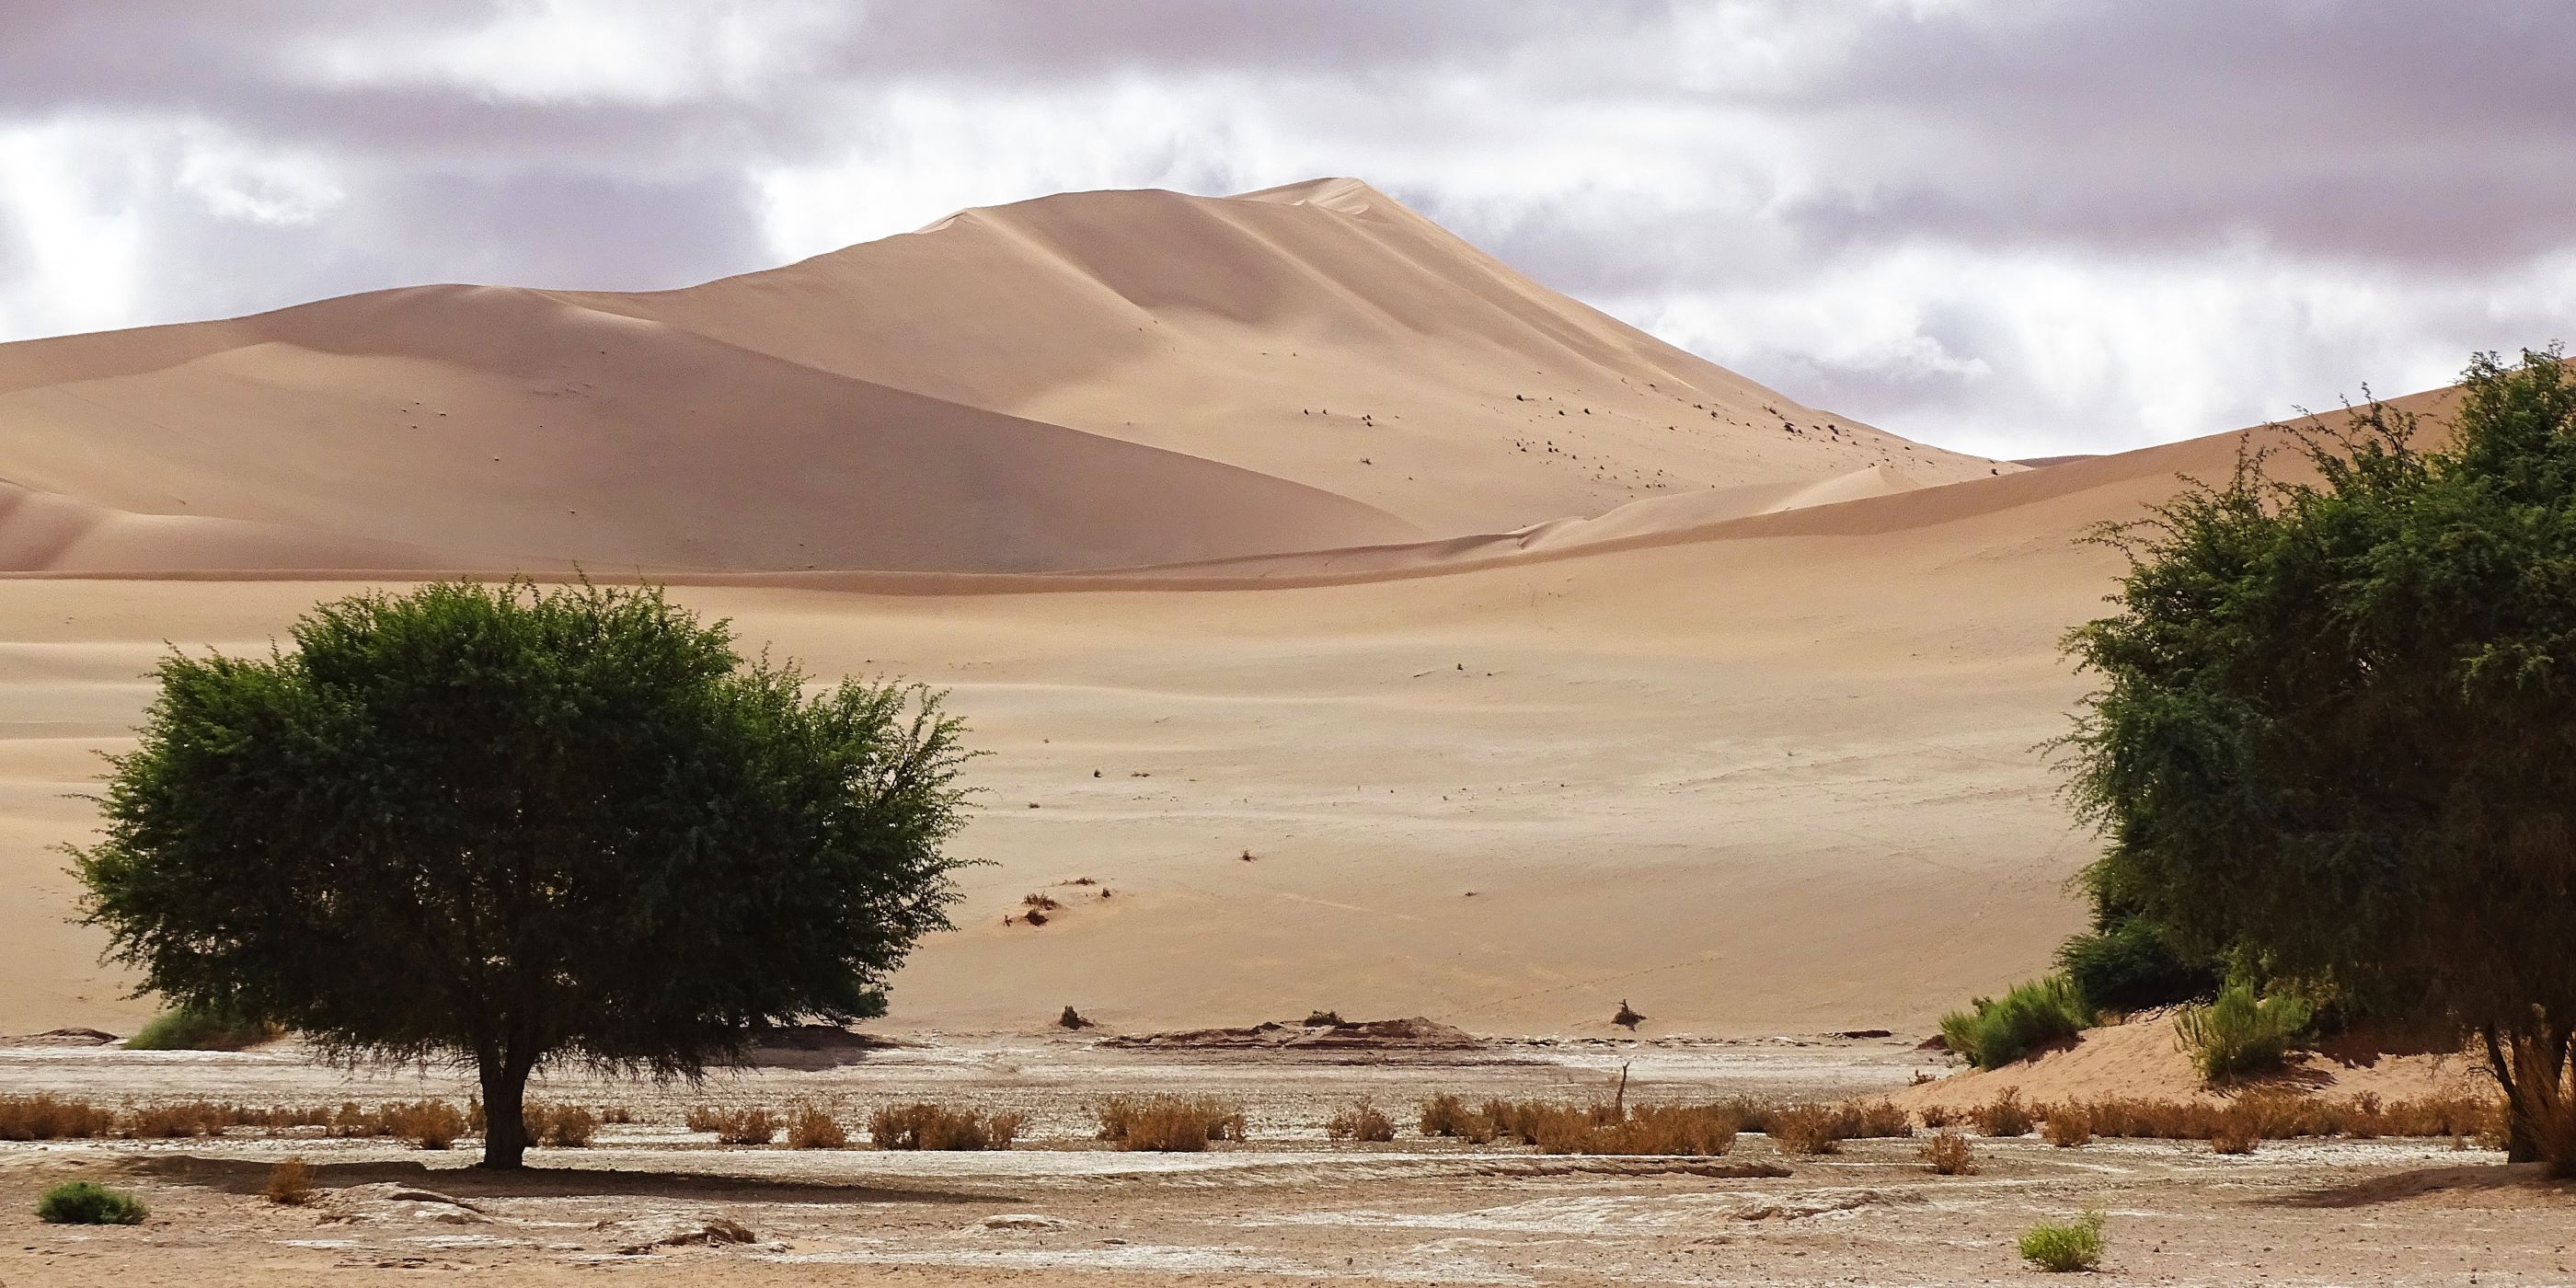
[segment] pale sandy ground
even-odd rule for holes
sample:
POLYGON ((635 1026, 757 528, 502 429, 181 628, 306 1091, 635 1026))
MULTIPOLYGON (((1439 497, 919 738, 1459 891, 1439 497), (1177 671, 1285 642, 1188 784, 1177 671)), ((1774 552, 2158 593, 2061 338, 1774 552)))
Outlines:
MULTIPOLYGON (((2109 1274, 2158 1285, 2570 1283, 2566 1195, 2483 1152, 2423 1141, 2272 1143, 2248 1157, 2218 1157, 2198 1143, 2105 1142, 2059 1151, 2034 1139, 1977 1142, 1978 1175, 1933 1177, 1909 1140, 1854 1142, 1829 1159, 1784 1158, 1761 1136, 1743 1136, 1724 1163, 1783 1162, 1790 1176, 1730 1179, 1688 1159, 1565 1159, 1423 1140, 1406 1127, 1391 1145, 1327 1146, 1320 1121, 1354 1094, 1369 1094, 1400 1117, 1421 1094, 1596 1097, 1627 1062, 1636 1100, 1685 1100, 1737 1093, 1821 1096, 1900 1086, 1925 1059, 1900 1042, 1517 1043, 1471 1057, 1387 1056, 1361 1063, 1113 1052, 1076 1040, 968 1040, 876 1055, 848 1069, 718 1076, 695 1096, 731 1104, 819 1100, 847 1116, 918 1095, 1035 1115, 1030 1147, 980 1155, 727 1149, 673 1126, 684 1095, 563 1078, 547 1094, 636 1107, 644 1123, 606 1130, 593 1150, 538 1150, 532 1173, 502 1180, 460 1169, 468 1157, 322 1140, 0 1147, 0 1284, 123 1286, 417 1282, 422 1272, 477 1282, 1168 1285, 1375 1282, 1446 1284, 1938 1284, 2036 1281, 2011 1246, 2026 1227, 2097 1205, 2108 1211, 2109 1274), (1245 1100, 1253 1139, 1201 1155, 1122 1155, 1086 1140, 1091 1099, 1108 1090, 1208 1091, 1245 1100), (70 1175, 101 1178, 138 1192, 154 1216, 134 1229, 47 1228, 26 1215, 38 1188, 70 1175), (271 1164, 292 1152, 314 1162, 329 1196, 311 1209, 274 1209, 256 1196, 271 1164), (722 1217, 761 1236, 755 1246, 624 1251, 722 1217)), ((63 1050, 0 1052, 0 1090, 81 1089, 101 1099, 204 1094, 286 1103, 459 1093, 446 1074, 341 1074, 298 1064, 287 1054, 162 1055, 63 1050)))
POLYGON ((1892 1099, 1901 1106, 1916 1111, 1936 1107, 1964 1111, 2013 1093, 2029 1105, 2103 1099, 2219 1102, 2242 1094, 2310 1094, 2339 1101, 2372 1094, 2385 1101, 2437 1097, 2494 1097, 2496 1085, 2480 1058, 2462 1050, 2386 1052, 2364 1034, 2337 1035, 2320 1049, 2294 1053, 2282 1069, 2259 1080, 2213 1088, 2203 1080, 2175 1034, 2171 1014, 2159 1013, 2085 1031, 2072 1043, 1993 1070, 1964 1069, 1939 1081, 1901 1089, 1892 1099))
MULTIPOLYGON (((1600 1032, 1623 997, 1651 1018, 1648 1032, 1741 1034, 1880 1026, 1925 1031, 1940 1011, 2041 969, 2082 911, 2064 884, 2093 848, 2068 822, 2038 744, 2058 733, 2081 686, 2055 651, 2062 628, 2096 610, 2115 561, 2074 536, 2169 489, 2174 470, 2225 464, 2227 441, 2206 441, 1956 485, 1728 521, 1589 547, 1353 573, 1342 584, 1270 585, 1203 573, 1060 580, 829 578, 809 584, 681 586, 682 601, 734 619, 747 647, 803 658, 817 674, 902 675, 946 687, 989 755, 972 772, 986 795, 960 849, 993 865, 966 870, 959 931, 928 941, 893 990, 898 1023, 1031 1032, 1069 1003, 1122 1028, 1238 1023, 1326 1006, 1351 1014, 1423 1014, 1484 1033, 1600 1032), (1002 924, 1024 894, 1051 888, 1072 907, 1043 929, 1002 924)), ((21 895, 0 905, 11 984, 0 992, 0 1032, 134 1024, 147 1009, 94 964, 100 938, 68 923, 73 889, 53 845, 88 835, 91 807, 70 797, 126 737, 151 695, 143 676, 166 641, 253 651, 343 583, 0 578, 0 885, 21 895)), ((1305 580, 1341 577, 1319 558, 1305 580)))

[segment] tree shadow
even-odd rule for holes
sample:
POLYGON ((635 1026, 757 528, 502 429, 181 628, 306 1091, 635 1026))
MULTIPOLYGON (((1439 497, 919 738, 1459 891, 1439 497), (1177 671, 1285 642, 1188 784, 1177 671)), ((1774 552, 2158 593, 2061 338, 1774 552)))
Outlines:
MULTIPOLYGON (((636 1197, 680 1200, 819 1203, 1016 1204, 1026 1201, 1020 1195, 969 1190, 768 1178, 686 1171, 531 1167, 515 1171, 489 1171, 476 1167, 431 1167, 413 1161, 308 1162, 317 1189, 380 1184, 405 1185, 456 1198, 535 1198, 636 1197)), ((133 1160, 128 1169, 137 1174, 245 1195, 261 1194, 273 1169, 274 1162, 180 1155, 156 1155, 133 1160)))
POLYGON ((2346 1184, 2290 1193, 2251 1201, 2264 1206, 2322 1209, 2355 1208, 2416 1198, 2435 1193, 2519 1190, 2561 1197, 2576 1194, 2576 1182, 2548 1179, 2543 1164, 2474 1164, 2418 1169, 2346 1184))

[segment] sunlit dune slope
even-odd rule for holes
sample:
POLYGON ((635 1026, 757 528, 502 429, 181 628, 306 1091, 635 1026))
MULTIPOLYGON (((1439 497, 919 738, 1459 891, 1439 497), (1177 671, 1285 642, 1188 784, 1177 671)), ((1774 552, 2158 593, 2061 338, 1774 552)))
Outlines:
POLYGON ((959 213, 923 229, 769 271, 660 294, 577 297, 596 307, 636 313, 815 367, 1242 466, 1359 499, 1443 536, 1496 532, 1603 511, 1640 497, 1709 488, 1815 483, 1887 462, 1928 483, 2019 469, 1915 444, 1799 403, 1540 286, 1357 179, 1327 179, 1226 199, 1150 191, 1081 192, 959 213))

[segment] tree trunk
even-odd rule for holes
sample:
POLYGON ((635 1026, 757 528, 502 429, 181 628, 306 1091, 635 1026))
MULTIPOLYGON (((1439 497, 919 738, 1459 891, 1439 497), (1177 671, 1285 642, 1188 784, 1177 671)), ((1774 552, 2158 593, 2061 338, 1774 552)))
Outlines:
POLYGON ((521 1168, 528 1141, 525 1119, 525 1086, 532 1068, 526 1063, 505 1057, 482 1061, 479 1071, 486 1120, 483 1157, 480 1166, 487 1169, 512 1170, 521 1168))
POLYGON ((2506 1145, 2509 1163, 2550 1162, 2554 1175, 2576 1174, 2576 1089, 2565 1080, 2571 1035, 2539 1015, 2529 1030, 2500 1033, 2491 1028, 2482 1031, 2491 1067, 2507 1097, 2506 1145))

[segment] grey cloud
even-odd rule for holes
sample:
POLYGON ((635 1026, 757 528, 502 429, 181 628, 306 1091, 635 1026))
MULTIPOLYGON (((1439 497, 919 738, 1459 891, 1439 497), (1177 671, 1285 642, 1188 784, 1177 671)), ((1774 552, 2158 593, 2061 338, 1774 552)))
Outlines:
MULTIPOLYGON (((515 92, 434 71, 332 79, 312 63, 319 44, 386 58, 529 11, 521 2, 1 0, 0 128, 94 121, 176 137, 189 128, 302 157, 345 195, 302 227, 226 219, 172 183, 102 188, 142 233, 133 323, 208 316, 418 280, 458 279, 595 287, 671 286, 823 248, 782 244, 758 197, 763 175, 850 172, 849 182, 1004 200, 1039 195, 1004 183, 1232 191, 1323 173, 1358 173, 1542 281, 1660 326, 1697 306, 1748 319, 1721 334, 1670 333, 1807 400, 1905 431, 2122 443, 2189 430, 2107 409, 2157 380, 2229 415, 2357 383, 2375 367, 2451 370, 2470 346, 2538 341, 2555 320, 2518 285, 2576 257, 2576 100, 2564 91, 2576 9, 2540 4, 2195 0, 1813 7, 1776 0, 1414 0, 746 1, 726 9, 638 0, 597 11, 641 25, 783 15, 747 77, 685 66, 647 92, 515 92), (2036 257, 2099 280, 2106 310, 2141 270, 2185 277, 2229 256, 2299 283, 2366 282, 2378 318, 2240 302, 2226 325, 2264 330, 2188 372, 2112 366, 2088 395, 2042 370, 2026 301, 1997 294, 1999 267, 2036 257), (1767 309, 1814 327, 1911 317, 1912 335, 1825 353, 1794 351, 1767 309), (1956 280, 1880 283, 1883 266, 1925 246, 1956 280), (1092 108, 1141 93, 1170 110, 1114 115, 1119 137, 1085 137, 1092 108), (1985 373, 1906 362, 1908 340, 1985 373), (1032 111, 1059 125, 1043 139, 1012 132, 1032 111)), ((0 300, 26 269, 10 257, 9 195, 0 192, 0 300)), ((825 205, 799 237, 840 234, 841 208, 825 205)), ((859 204, 868 220, 903 218, 881 202, 859 204)))

